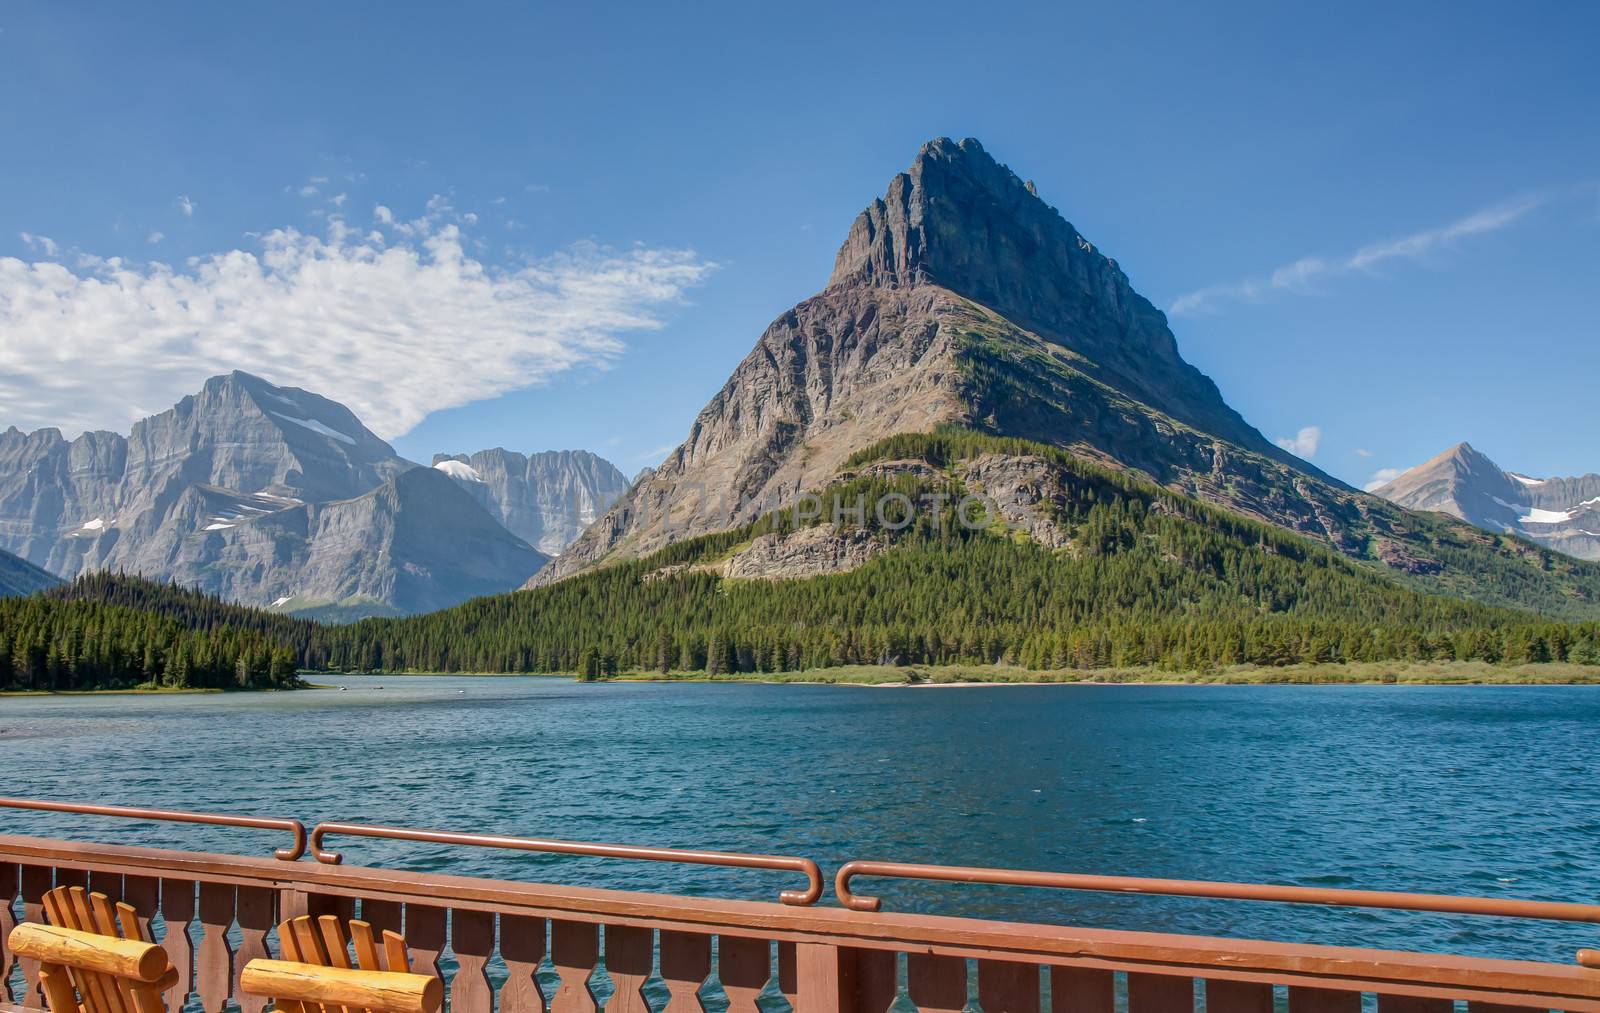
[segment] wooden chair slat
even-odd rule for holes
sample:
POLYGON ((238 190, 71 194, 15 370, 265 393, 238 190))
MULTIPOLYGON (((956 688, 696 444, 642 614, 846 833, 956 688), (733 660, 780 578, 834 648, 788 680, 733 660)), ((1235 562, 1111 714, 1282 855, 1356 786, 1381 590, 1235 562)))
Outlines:
MULTIPOLYGON (((371 924, 364 921, 354 920, 350 923, 350 933, 357 964, 362 970, 379 971, 384 969, 371 924)), ((406 968, 399 968, 396 970, 409 970, 406 968)))

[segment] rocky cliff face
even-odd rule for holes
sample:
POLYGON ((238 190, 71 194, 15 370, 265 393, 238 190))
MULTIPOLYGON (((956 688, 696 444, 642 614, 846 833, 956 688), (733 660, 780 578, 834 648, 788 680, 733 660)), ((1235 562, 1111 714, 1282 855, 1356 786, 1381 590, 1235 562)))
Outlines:
POLYGON ((1466 443, 1461 443, 1423 464, 1411 469, 1375 492, 1380 496, 1409 509, 1444 513, 1485 529, 1518 535, 1578 558, 1600 561, 1600 475, 1592 474, 1579 477, 1538 479, 1505 470, 1466 443))
POLYGON ((179 581, 248 604, 285 606, 354 602, 367 611, 409 611, 515 587, 546 558, 501 527, 479 504, 437 473, 404 482, 416 466, 402 459, 342 405, 304 390, 276 386, 242 372, 214 378, 170 410, 137 423, 129 436, 94 431, 67 442, 56 429, 24 434, 13 428, 0 435, 0 546, 65 577, 103 568, 179 581), (428 516, 427 538, 401 520, 428 516))
POLYGON ((828 482, 851 453, 890 435, 957 424, 1066 446, 1107 463, 1141 470, 1159 481, 1338 543, 1351 543, 1350 526, 1361 523, 1358 494, 1273 446, 1226 405, 1214 384, 1182 359, 1163 315, 1132 289, 1123 271, 975 141, 939 139, 924 146, 913 163, 852 223, 826 290, 778 318, 695 421, 685 442, 531 583, 546 584, 604 560, 643 554, 673 541, 741 524, 828 482))
POLYGON ((588 451, 553 451, 525 455, 498 448, 470 454, 434 455, 433 467, 451 476, 511 532, 550 556, 562 551, 629 489, 629 480, 613 464, 588 451))

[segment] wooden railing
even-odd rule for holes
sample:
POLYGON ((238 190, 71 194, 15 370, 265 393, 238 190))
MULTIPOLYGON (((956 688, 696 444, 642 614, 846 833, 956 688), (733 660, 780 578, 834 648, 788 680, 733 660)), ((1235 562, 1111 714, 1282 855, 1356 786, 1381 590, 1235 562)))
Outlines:
MULTIPOLYGON (((606 1013, 699 1013, 703 993, 725 993, 731 1013, 749 1013, 783 1000, 802 1013, 886 1013, 898 998, 927 1013, 957 1013, 975 1000, 984 1013, 1244 1013, 1272 1013, 1283 996, 1291 1013, 1360 1013, 1365 996, 1375 996, 1378 1013, 1450 1013, 1454 1001, 1466 1001, 1472 1013, 1504 1013, 1511 1008, 1600 1013, 1600 968, 1561 964, 893 913, 801 904, 708 899, 399 871, 386 869, 0 835, 0 942, 17 919, 41 921, 43 895, 55 885, 80 884, 131 904, 170 956, 181 978, 167 996, 170 1011, 194 1000, 205 1013, 221 1013, 232 998, 244 1013, 262 1013, 264 1001, 238 992, 238 974, 249 959, 273 955, 275 922, 301 913, 355 916, 404 934, 418 971, 436 974, 449 965, 447 992, 453 1013, 591 1013, 601 1007, 595 993, 609 992, 606 1013)), ((1035 874, 855 863, 850 874, 1040 885, 1035 874)), ((0 948, 0 1000, 38 1008, 38 968, 21 960, 22 986, 11 990, 16 957, 0 948)), ((1598 921, 1600 908, 1572 904, 1505 912, 1462 903, 1476 913, 1598 921)), ((1042 885, 1182 894, 1182 882, 1120 881, 1042 885)), ((1192 883, 1196 897, 1295 889, 1192 883)), ((1321 897, 1300 899, 1320 904, 1352 900, 1321 897)))

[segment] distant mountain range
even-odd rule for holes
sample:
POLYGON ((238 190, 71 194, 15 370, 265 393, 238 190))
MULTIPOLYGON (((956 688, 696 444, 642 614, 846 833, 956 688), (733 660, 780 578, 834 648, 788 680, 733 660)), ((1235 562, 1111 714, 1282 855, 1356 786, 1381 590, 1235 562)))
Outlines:
MULTIPOLYGON (((592 455, 556 455, 537 469, 523 468, 518 481, 493 487, 527 509, 510 511, 442 472, 405 461, 344 406, 313 393, 237 372, 213 378, 170 410, 136 423, 128 436, 92 431, 68 442, 57 429, 0 432, 0 547, 62 578, 99 570, 117 570, 177 582, 233 601, 330 618, 429 611, 518 586, 549 558, 500 521, 506 515, 553 547, 614 498, 618 472, 592 455)), ((487 461, 520 458, 500 450, 474 455, 487 461)))
POLYGON ((1600 473, 1570 478, 1536 478, 1503 469, 1464 441, 1376 490, 1376 494, 1411 510, 1443 512, 1489 531, 1512 533, 1581 559, 1600 560, 1600 473))
POLYGON ((471 454, 435 455, 432 466, 454 478, 510 531, 550 556, 562 551, 630 487, 629 479, 611 463, 588 451, 554 451, 525 455, 497 448, 471 454))

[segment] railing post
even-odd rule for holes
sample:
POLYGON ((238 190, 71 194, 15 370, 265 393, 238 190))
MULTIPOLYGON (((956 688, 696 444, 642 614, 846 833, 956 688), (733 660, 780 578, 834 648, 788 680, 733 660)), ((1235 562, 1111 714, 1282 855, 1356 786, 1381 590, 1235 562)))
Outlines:
POLYGON ((796 1009, 805 1013, 857 1013, 854 953, 832 944, 801 942, 796 946, 796 1009))

